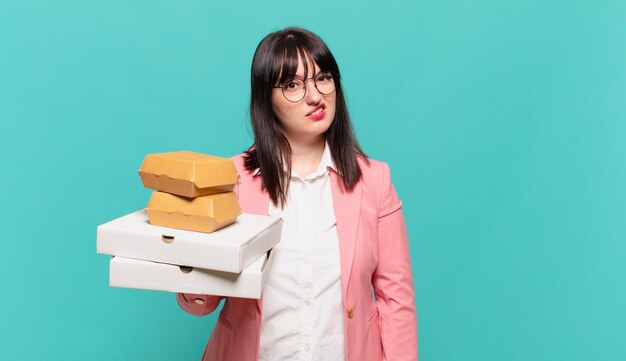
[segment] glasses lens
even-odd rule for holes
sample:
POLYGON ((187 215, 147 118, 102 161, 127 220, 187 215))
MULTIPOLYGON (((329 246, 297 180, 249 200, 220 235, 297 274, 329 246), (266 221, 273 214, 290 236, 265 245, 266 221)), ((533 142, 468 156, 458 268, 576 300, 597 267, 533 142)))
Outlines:
POLYGON ((320 93, 327 95, 333 93, 335 90, 335 85, 332 73, 328 72, 324 72, 316 75, 315 79, 315 83, 316 87, 320 93))
POLYGON ((304 98, 305 92, 305 84, 303 80, 299 79, 294 79, 285 83, 282 88, 283 94, 286 99, 292 102, 297 102, 304 98))

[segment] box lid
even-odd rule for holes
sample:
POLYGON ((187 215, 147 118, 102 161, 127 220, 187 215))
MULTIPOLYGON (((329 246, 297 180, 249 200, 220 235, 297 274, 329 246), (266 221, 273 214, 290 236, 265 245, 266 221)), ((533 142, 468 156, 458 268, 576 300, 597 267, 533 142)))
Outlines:
POLYGON ((242 213, 233 224, 212 233, 204 233, 150 225, 146 211, 142 209, 99 226, 97 230, 97 253, 174 264, 239 273, 281 240, 282 218, 242 213))
POLYGON ((260 299, 272 259, 272 251, 261 256, 239 274, 147 261, 131 259, 117 256, 112 258, 110 262, 110 286, 175 292, 179 292, 260 299))
MULTIPOLYGON (((161 189, 169 186, 168 182, 174 184, 176 188, 181 188, 180 181, 191 184, 198 188, 209 188, 230 186, 229 191, 238 181, 238 175, 234 163, 231 159, 188 151, 179 151, 146 155, 139 171, 145 187, 175 193, 176 189, 161 189)), ((185 189, 181 189, 181 193, 176 193, 184 196, 196 196, 185 189)))

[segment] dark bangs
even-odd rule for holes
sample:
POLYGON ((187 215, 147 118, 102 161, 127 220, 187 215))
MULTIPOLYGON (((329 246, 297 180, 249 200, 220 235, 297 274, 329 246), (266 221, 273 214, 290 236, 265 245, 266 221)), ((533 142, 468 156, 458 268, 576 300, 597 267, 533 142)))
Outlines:
POLYGON ((333 73, 337 81, 340 76, 338 66, 330 51, 322 41, 318 42, 304 36, 297 36, 300 34, 291 34, 278 41, 276 48, 276 55, 279 60, 276 64, 280 65, 275 74, 276 83, 281 84, 293 79, 296 75, 298 68, 298 59, 302 59, 305 77, 309 76, 309 68, 317 64, 320 70, 333 73))

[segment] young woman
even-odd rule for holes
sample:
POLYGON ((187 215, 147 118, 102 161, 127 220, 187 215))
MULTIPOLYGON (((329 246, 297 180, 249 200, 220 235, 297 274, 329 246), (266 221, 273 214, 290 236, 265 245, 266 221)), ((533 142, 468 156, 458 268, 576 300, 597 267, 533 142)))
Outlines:
MULTIPOLYGON (((341 76, 335 59, 323 41, 313 33, 300 28, 289 28, 270 34, 259 43, 252 63, 250 112, 254 133, 254 145, 246 152, 233 158, 242 179, 236 190, 243 212, 279 216, 284 220, 281 242, 273 249, 273 262, 261 300, 227 298, 203 355, 203 360, 237 361, 276 360, 383 361, 417 360, 417 330, 412 273, 405 222, 400 201, 390 180, 388 165, 365 157, 353 133, 341 85, 341 76)), ((215 310, 223 297, 209 295, 177 294, 178 302, 185 311, 195 315, 205 315, 215 310)))

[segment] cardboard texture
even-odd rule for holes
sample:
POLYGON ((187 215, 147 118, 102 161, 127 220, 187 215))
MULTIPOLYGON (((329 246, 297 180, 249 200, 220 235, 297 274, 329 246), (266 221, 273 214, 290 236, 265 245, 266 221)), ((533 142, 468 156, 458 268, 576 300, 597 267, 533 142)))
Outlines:
POLYGON ((232 159, 225 158, 188 151, 180 151, 167 153, 147 154, 139 170, 144 187, 186 197, 197 197, 212 194, 231 191, 238 182, 238 175, 232 159))
POLYGON ((158 191, 153 193, 149 202, 147 209, 149 220, 152 225, 209 233, 234 223, 237 217, 242 213, 235 193, 231 192, 221 193, 193 198, 186 198, 158 191))
POLYGON ((131 259, 117 256, 112 258, 110 262, 110 286, 175 292, 179 292, 260 299, 272 258, 272 252, 263 255, 248 267, 238 274, 161 263, 131 259))
POLYGON ((142 209, 99 226, 97 230, 97 253, 137 259, 203 268, 236 273, 240 272, 273 247, 280 241, 282 226, 282 218, 242 213, 233 224, 212 233, 203 233, 150 225, 146 211, 142 209))

